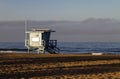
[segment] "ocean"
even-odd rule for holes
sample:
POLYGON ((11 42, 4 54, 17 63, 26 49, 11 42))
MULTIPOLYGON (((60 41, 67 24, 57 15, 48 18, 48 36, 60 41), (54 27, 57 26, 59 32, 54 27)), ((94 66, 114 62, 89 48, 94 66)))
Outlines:
MULTIPOLYGON (((120 54, 120 42, 60 42, 59 41, 58 46, 60 49, 60 53, 91 53, 96 52, 94 53, 100 52, 107 53, 120 54)), ((26 49, 26 47, 25 47, 23 42, 1 42, 0 45, 0 50, 5 49, 26 49)))

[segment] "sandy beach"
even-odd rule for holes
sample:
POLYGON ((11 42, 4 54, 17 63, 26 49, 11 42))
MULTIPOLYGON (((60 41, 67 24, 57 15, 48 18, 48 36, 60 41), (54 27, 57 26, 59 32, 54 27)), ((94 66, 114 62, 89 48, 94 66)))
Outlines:
POLYGON ((97 55, 99 56, 88 54, 25 54, 21 53, 15 54, 17 53, 0 53, 0 79, 37 79, 120 79, 120 55, 114 55, 110 54, 106 55, 97 55))

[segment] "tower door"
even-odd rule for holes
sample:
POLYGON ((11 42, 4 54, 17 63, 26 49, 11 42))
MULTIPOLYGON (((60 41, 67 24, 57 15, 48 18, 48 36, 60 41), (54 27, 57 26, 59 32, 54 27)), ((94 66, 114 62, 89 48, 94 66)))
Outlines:
POLYGON ((30 34, 30 46, 34 47, 38 47, 41 46, 41 41, 42 43, 41 39, 42 41, 42 37, 41 33, 37 32, 33 32, 31 33, 30 34))

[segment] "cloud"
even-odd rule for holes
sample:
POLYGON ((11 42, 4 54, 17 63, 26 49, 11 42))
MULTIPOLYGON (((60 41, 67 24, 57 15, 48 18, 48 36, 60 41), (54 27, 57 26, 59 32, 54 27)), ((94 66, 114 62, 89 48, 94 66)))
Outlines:
MULTIPOLYGON (((94 41, 92 42, 97 41, 106 41, 111 39, 111 41, 119 41, 120 39, 120 30, 119 32, 120 26, 120 22, 118 20, 112 19, 100 19, 91 18, 87 19, 83 21, 28 21, 28 30, 29 30, 33 28, 49 28, 57 31, 55 32, 57 33, 53 33, 52 38, 58 39, 60 41, 94 41)), ((24 21, 3 21, 5 22, 0 22, 0 38, 1 36, 0 40, 1 42, 4 41, 10 42, 13 41, 11 42, 17 41, 15 42, 19 41, 17 42, 22 41, 24 41, 24 21)))

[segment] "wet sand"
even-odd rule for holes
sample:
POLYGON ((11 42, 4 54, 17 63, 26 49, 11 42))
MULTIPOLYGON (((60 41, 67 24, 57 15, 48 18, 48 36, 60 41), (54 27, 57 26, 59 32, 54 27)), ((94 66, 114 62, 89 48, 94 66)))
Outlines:
POLYGON ((110 55, 112 54, 105 55, 101 55, 95 56, 97 55, 83 54, 26 54, 18 53, 20 54, 10 53, 0 53, 0 79, 7 79, 11 78, 14 79, 120 79, 120 55, 110 55))

